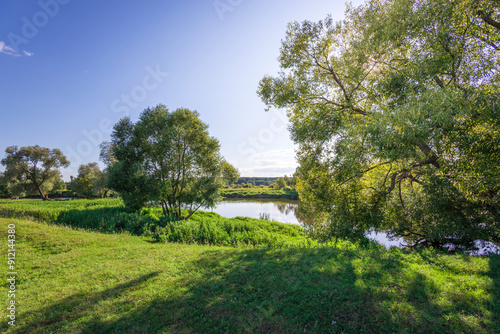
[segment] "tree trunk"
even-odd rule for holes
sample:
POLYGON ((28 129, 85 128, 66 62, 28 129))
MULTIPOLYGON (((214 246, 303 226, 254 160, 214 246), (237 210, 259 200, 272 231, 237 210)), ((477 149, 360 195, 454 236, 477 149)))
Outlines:
POLYGON ((35 185, 38 191, 41 196, 43 201, 49 200, 48 199, 48 195, 45 195, 42 191, 40 187, 41 186, 35 183, 35 185))

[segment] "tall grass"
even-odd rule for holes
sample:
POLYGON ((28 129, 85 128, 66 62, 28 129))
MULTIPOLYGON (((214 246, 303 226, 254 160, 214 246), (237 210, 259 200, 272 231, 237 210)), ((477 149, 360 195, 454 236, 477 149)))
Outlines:
POLYGON ((187 221, 161 215, 161 209, 153 207, 144 209, 139 213, 127 212, 121 200, 115 199, 95 199, 97 200, 52 201, 46 202, 39 200, 22 200, 16 201, 0 200, 0 216, 12 218, 28 218, 107 233, 125 232, 135 235, 147 237, 159 243, 169 242, 193 244, 232 246, 297 247, 310 247, 318 243, 309 238, 302 227, 265 220, 244 217, 226 218, 212 212, 197 212, 187 221))
MULTIPOLYGON (((18 267, 16 302, 16 327, 7 325, 8 301, 6 293, 0 308, 0 333, 276 333, 467 333, 482 334, 500 332, 500 256, 469 257, 426 250, 419 251, 375 249, 360 247, 341 241, 334 247, 315 247, 310 249, 282 248, 278 249, 242 247, 238 248, 175 244, 161 244, 146 242, 140 238, 122 234, 88 233, 51 224, 0 218, 0 236, 6 236, 8 225, 16 224, 16 245, 20 248, 15 260, 18 267)), ((210 237, 210 227, 204 225, 202 232, 210 237)), ((199 221, 211 216, 202 214, 198 217, 199 221)), ((280 225, 272 223, 273 228, 282 229, 280 225)))

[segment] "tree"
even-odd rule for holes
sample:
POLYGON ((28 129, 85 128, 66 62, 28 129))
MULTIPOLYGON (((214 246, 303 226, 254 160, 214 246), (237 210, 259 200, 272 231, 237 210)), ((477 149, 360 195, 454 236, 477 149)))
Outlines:
POLYGON ((77 178, 73 182, 72 187, 74 192, 81 196, 89 197, 98 196, 98 183, 102 177, 102 173, 97 163, 93 162, 85 165, 80 165, 77 178))
POLYGON ((7 155, 1 162, 6 168, 4 175, 7 179, 9 191, 15 194, 21 194, 26 191, 31 191, 36 190, 43 200, 48 200, 47 194, 62 177, 58 168, 69 166, 69 162, 59 149, 52 149, 52 150, 35 145, 19 148, 15 146, 8 147, 5 151, 7 155))
POLYGON ((63 179, 62 180, 62 176, 60 173, 59 177, 54 180, 52 189, 48 192, 51 195, 60 194, 66 191, 67 190, 67 186, 63 179))
POLYGON ((129 118, 124 118, 115 125, 112 137, 112 155, 117 161, 110 169, 110 187, 120 193, 129 208, 138 210, 149 201, 157 201, 162 206, 164 214, 187 219, 201 207, 213 207, 220 199, 219 191, 227 181, 236 180, 239 176, 236 169, 223 159, 219 151, 219 142, 208 134, 208 126, 201 121, 197 112, 179 108, 171 113, 164 105, 159 105, 154 108, 147 108, 141 115, 138 122, 134 124, 129 118), (182 208, 187 209, 187 215, 182 212, 182 208))
POLYGON ((4 198, 9 197, 10 194, 9 194, 7 186, 7 181, 3 174, 3 173, 0 172, 0 198, 4 198))
POLYGON ((239 171, 232 165, 226 161, 222 161, 222 169, 223 177, 226 181, 226 184, 232 183, 236 182, 239 178, 239 171))
POLYGON ((109 187, 109 173, 111 168, 117 161, 113 154, 113 146, 111 142, 102 142, 100 145, 100 155, 99 159, 105 164, 105 168, 102 172, 99 178, 94 185, 96 194, 104 198, 106 198, 109 194, 114 195, 112 191, 109 187))
POLYGON ((334 23, 330 17, 317 23, 307 22, 290 24, 279 57, 282 70, 278 77, 266 76, 261 80, 258 93, 268 106, 286 109, 290 118, 292 139, 299 145, 298 157, 299 163, 297 187, 306 213, 316 221, 315 230, 319 235, 359 238, 371 227, 388 230, 394 235, 403 236, 411 243, 441 245, 449 241, 469 246, 476 237, 500 242, 500 148, 500 93, 499 86, 500 8, 495 1, 397 0, 373 0, 358 8, 348 8, 345 21, 334 23))
POLYGON ((276 182, 272 185, 274 189, 284 189, 287 185, 286 181, 284 177, 279 177, 276 182))

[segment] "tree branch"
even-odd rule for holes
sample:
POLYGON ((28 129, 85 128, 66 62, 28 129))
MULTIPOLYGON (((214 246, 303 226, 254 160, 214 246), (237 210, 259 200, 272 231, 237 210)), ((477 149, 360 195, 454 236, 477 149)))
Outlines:
POLYGON ((482 10, 478 10, 478 13, 480 17, 484 22, 493 27, 499 30, 500 30, 500 22, 498 22, 494 20, 482 10))

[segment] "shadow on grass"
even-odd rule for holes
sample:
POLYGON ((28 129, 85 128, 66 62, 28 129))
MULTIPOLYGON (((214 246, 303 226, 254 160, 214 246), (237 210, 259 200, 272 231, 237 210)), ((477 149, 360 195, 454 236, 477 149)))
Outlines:
POLYGON ((489 275, 493 283, 492 288, 491 310, 493 317, 493 321, 494 325, 495 333, 500 333, 500 255, 493 255, 489 257, 490 267, 489 275))
POLYGON ((81 210, 70 210, 61 212, 57 219, 54 223, 56 224, 96 231, 104 233, 117 233, 127 231, 134 235, 140 235, 144 226, 148 224, 157 224, 157 220, 147 215, 139 214, 141 213, 128 212, 125 208, 117 207, 113 207, 109 208, 97 208, 81 210))
MULTIPOLYGON (((99 303, 116 298, 136 288, 145 283, 159 274, 158 272, 154 272, 130 281, 126 283, 120 284, 112 288, 92 294, 87 294, 83 293, 72 295, 58 302, 38 311, 35 320, 25 325, 16 328, 16 333, 62 333, 67 332, 64 328, 70 323, 74 321, 81 321, 87 318, 95 319, 94 309, 99 303)), ((0 330, 7 330, 6 326, 0 330)))
MULTIPOLYGON (((156 274, 151 274, 131 282, 92 296, 81 306, 82 296, 76 295, 43 311, 39 321, 42 326, 49 326, 60 318, 53 316, 60 309, 75 309, 75 313, 64 322, 80 319, 79 332, 88 333, 327 333, 487 333, 493 329, 484 325, 463 321, 463 309, 481 313, 475 306, 479 301, 470 296, 459 305, 440 306, 438 302, 440 291, 431 277, 410 269, 400 255, 376 250, 368 252, 328 249, 312 249, 224 251, 210 249, 199 259, 186 265, 185 273, 198 273, 192 275, 186 274, 173 283, 178 289, 170 296, 153 300, 138 308, 122 313, 118 320, 110 321, 89 315, 91 306, 100 300, 113 298, 146 281, 156 274)), ((492 258, 492 278, 495 284, 494 315, 498 317, 499 258, 492 258)), ((121 309, 114 306, 113 311, 121 309)))

